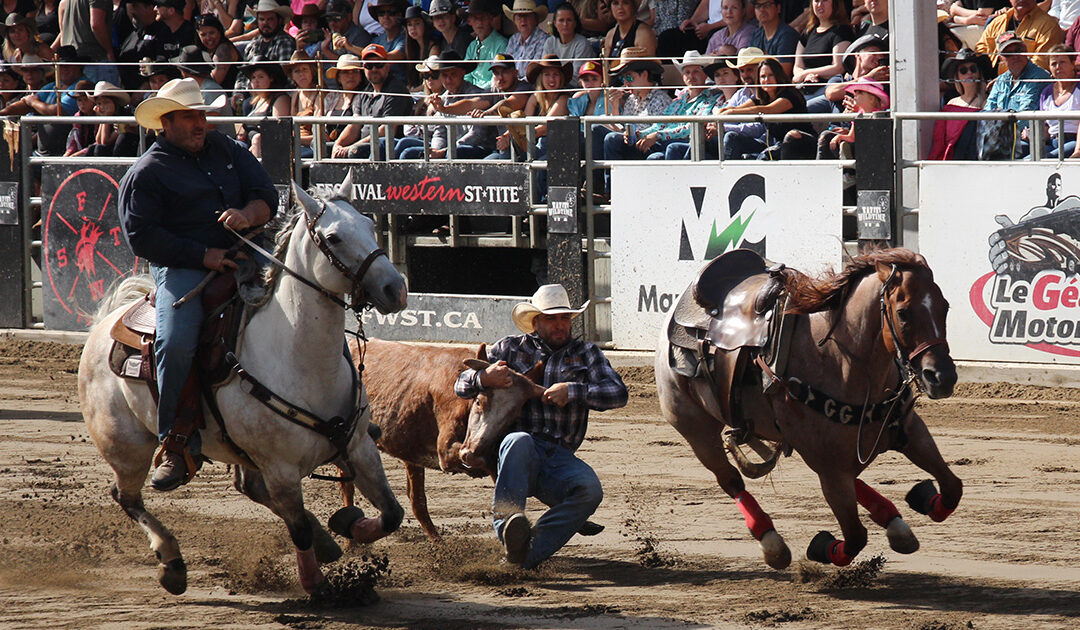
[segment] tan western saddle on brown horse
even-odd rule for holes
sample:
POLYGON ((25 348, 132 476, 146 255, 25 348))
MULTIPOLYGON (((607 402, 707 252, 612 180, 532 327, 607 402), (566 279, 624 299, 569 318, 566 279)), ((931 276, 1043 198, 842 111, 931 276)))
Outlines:
POLYGON ((736 442, 741 443, 752 428, 746 425, 739 408, 740 388, 744 386, 759 386, 768 392, 776 381, 770 376, 766 377, 754 362, 759 359, 778 377, 784 373, 789 345, 792 318, 785 315, 787 300, 783 275, 785 265, 773 265, 752 250, 737 249, 719 256, 705 266, 677 302, 667 332, 669 342, 669 365, 678 373, 689 378, 701 378, 709 382, 724 419, 731 425, 736 442))

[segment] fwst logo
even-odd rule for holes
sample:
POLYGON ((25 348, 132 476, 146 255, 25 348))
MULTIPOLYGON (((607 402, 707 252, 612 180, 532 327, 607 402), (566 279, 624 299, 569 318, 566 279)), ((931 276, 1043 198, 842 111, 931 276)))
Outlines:
POLYGON ((740 247, 752 250, 766 257, 766 242, 764 234, 759 241, 750 242, 743 239, 755 215, 765 210, 766 197, 765 178, 756 174, 748 174, 738 179, 728 192, 726 213, 712 204, 705 206, 706 187, 691 187, 690 191, 693 201, 693 208, 684 210, 682 218, 679 254, 678 260, 710 260, 726 252, 740 247))

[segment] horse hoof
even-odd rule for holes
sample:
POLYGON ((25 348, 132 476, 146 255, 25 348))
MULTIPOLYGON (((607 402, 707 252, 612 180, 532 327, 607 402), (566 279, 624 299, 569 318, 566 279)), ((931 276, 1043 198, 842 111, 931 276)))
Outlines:
POLYGON ((183 594, 186 590, 187 584, 187 571, 185 561, 181 558, 177 558, 166 563, 159 564, 158 569, 158 579, 161 586, 169 593, 175 595, 183 594))
POLYGON ((886 530, 887 536, 891 549, 902 554, 910 554, 915 552, 919 549, 920 545, 918 540, 908 525, 899 517, 895 517, 888 524, 886 530))
POLYGON ((786 569, 790 565, 792 557, 790 550, 781 536, 774 530, 770 530, 763 535, 760 542, 766 564, 772 568, 778 570, 786 569))
POLYGON ((359 508, 355 506, 349 506, 340 509, 331 516, 328 521, 328 526, 330 530, 339 535, 348 539, 352 540, 352 526, 358 520, 364 518, 364 512, 359 508))
POLYGON ((806 553, 807 559, 824 564, 832 564, 829 555, 829 547, 836 539, 830 532, 822 530, 817 533, 809 545, 806 553))
POLYGON ((933 480, 924 480, 911 488, 905 497, 906 502, 912 510, 924 515, 929 514, 931 507, 930 501, 938 492, 933 480))

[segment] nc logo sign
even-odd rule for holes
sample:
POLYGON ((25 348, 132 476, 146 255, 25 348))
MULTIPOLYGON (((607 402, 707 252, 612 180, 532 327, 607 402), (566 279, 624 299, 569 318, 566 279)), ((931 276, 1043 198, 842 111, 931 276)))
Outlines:
POLYGON ((710 260, 732 249, 741 247, 753 250, 764 257, 767 253, 764 230, 748 230, 755 215, 765 214, 766 204, 765 178, 756 174, 748 174, 739 178, 728 191, 726 212, 714 202, 705 205, 707 187, 690 187, 693 207, 683 206, 679 254, 678 260, 710 260), (760 240, 752 242, 753 234, 760 234, 760 240))

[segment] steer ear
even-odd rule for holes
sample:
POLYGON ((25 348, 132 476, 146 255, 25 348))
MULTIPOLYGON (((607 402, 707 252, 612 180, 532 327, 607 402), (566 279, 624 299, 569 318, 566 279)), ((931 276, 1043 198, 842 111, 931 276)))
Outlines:
POLYGON ((477 354, 477 359, 485 362, 489 361, 486 350, 486 344, 481 343, 478 349, 477 354))
POLYGON ((478 359, 470 359, 463 360, 463 364, 465 368, 469 368, 480 371, 485 369, 490 366, 489 362, 478 359))

